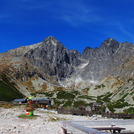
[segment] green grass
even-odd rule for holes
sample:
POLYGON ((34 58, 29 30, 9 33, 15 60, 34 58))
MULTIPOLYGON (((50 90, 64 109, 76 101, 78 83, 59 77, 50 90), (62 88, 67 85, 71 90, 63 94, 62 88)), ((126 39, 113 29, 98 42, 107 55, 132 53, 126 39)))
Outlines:
POLYGON ((67 102, 66 100, 63 106, 64 107, 71 107, 73 102, 73 100, 68 100, 67 102))
POLYGON ((130 108, 124 110, 124 113, 133 114, 134 114, 134 107, 130 107, 130 108))
POLYGON ((75 97, 75 95, 73 93, 65 91, 59 91, 57 94, 57 99, 74 99, 75 97))
POLYGON ((24 114, 22 114, 18 116, 19 118, 26 119, 36 119, 38 116, 39 115, 27 116, 24 114))
POLYGON ((113 94, 114 93, 107 92, 103 98, 103 101, 106 102, 110 102, 110 98, 113 94))
POLYGON ((61 101, 57 99, 54 99, 54 105, 59 106, 62 104, 64 104, 65 101, 61 101))
POLYGON ((13 86, 12 87, 12 83, 11 86, 9 82, 7 83, 6 83, 2 81, 0 81, 0 101, 12 101, 17 98, 22 98, 25 96, 23 95, 13 86))
POLYGON ((89 105, 83 100, 78 100, 80 101, 75 101, 73 105, 73 107, 78 107, 85 106, 89 105))
POLYGON ((114 112, 115 110, 115 108, 122 108, 126 106, 130 106, 130 104, 127 104, 129 103, 122 101, 118 100, 113 102, 112 102, 108 104, 107 103, 107 107, 108 107, 110 111, 114 112))
POLYGON ((92 96, 85 95, 81 95, 77 97, 80 98, 92 100, 96 100, 96 97, 92 96))
POLYGON ((96 85, 95 88, 96 89, 104 88, 106 86, 103 84, 99 85, 96 85))
POLYGON ((45 96, 49 98, 53 97, 54 93, 55 92, 50 92, 52 91, 48 92, 41 92, 31 93, 31 95, 36 96, 39 94, 45 95, 45 96))

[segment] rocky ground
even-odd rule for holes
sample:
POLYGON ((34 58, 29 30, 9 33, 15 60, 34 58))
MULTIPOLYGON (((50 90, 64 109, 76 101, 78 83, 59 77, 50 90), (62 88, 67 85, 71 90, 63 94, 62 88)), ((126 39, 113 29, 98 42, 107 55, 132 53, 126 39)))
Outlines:
MULTIPOLYGON (((93 116, 95 117, 78 116, 63 114, 57 114, 56 111, 49 110, 37 109, 34 112, 35 117, 31 119, 29 118, 20 118, 19 116, 26 113, 25 112, 24 107, 20 106, 16 106, 18 107, 8 108, 9 109, 4 108, 0 108, 0 134, 30 134, 28 133, 35 134, 63 134, 62 126, 64 126, 64 123, 67 121, 78 121, 78 122, 82 121, 99 120, 103 118, 99 117, 93 116)), ((131 128, 134 128, 134 123, 132 127, 131 125, 131 128)), ((132 131, 134 131, 133 129, 132 131)))
POLYGON ((87 117, 68 115, 57 114, 56 111, 46 111, 42 109, 36 109, 34 113, 35 117, 32 119, 19 118, 18 116, 22 115, 20 114, 25 114, 25 109, 24 111, 23 107, 17 107, 8 109, 2 108, 0 108, 0 134, 30 134, 28 133, 35 134, 61 134, 62 132, 61 126, 63 125, 63 121, 61 120, 88 120, 88 118, 87 117))

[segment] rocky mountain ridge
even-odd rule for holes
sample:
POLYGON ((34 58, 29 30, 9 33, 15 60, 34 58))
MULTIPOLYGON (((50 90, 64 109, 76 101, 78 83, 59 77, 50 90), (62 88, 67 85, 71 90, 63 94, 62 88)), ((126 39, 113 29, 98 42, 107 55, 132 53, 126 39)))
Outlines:
MULTIPOLYGON (((134 45, 128 42, 120 43, 112 38, 107 39, 101 44, 100 48, 93 49, 89 47, 85 48, 85 49, 81 55, 77 50, 69 50, 65 47, 56 39, 52 35, 41 42, 33 45, 20 47, 15 49, 10 50, 5 53, 0 53, 0 76, 3 76, 9 81, 14 82, 14 87, 25 96, 29 96, 34 94, 37 97, 46 95, 45 93, 55 92, 61 90, 66 91, 70 91, 74 90, 78 91, 82 94, 90 96, 105 96, 109 95, 109 99, 118 100, 124 96, 127 92, 131 92, 125 96, 126 100, 128 98, 131 105, 133 104, 134 92, 133 86, 134 72, 134 45), (132 99, 129 99, 131 95, 132 99), (123 94, 121 92, 121 91, 125 93, 123 94)), ((2 77, 0 77, 0 81, 5 82, 2 77)), ((55 96, 56 98, 56 94, 52 94, 55 96)))

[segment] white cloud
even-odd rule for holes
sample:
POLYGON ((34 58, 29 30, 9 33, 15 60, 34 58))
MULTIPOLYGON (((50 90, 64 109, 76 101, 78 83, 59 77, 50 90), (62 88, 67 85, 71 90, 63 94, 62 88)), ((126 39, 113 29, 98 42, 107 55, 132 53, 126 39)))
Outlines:
POLYGON ((92 23, 97 22, 101 20, 101 18, 97 13, 98 11, 99 10, 91 5, 88 5, 87 7, 86 3, 85 3, 80 0, 76 1, 78 2, 72 2, 74 3, 67 2, 70 4, 68 4, 64 2, 65 3, 59 3, 60 12, 59 10, 58 12, 56 11, 57 16, 56 14, 55 18, 66 22, 67 22, 71 25, 73 26, 77 26, 82 25, 88 23, 92 23))
POLYGON ((38 17, 38 16, 42 18, 42 21, 46 19, 47 17, 47 20, 57 21, 61 22, 65 22, 71 25, 72 26, 79 26, 88 23, 92 23, 97 22, 101 20, 101 18, 97 13, 98 11, 99 10, 91 5, 88 5, 87 7, 86 3, 83 2, 83 0, 76 0, 78 1, 71 0, 65 1, 67 0, 51 0, 47 1, 41 0, 35 1, 37 0, 13 0, 13 2, 11 1, 5 2, 5 5, 2 7, 4 11, 0 18, 1 18, 1 21, 12 22, 16 22, 21 23, 27 18, 29 19, 33 17, 34 18, 38 17))
MULTIPOLYGON (((118 27, 120 31, 120 33, 124 35, 124 40, 126 36, 126 40, 125 41, 129 40, 130 41, 134 42, 134 37, 133 39, 134 35, 134 32, 131 30, 128 29, 130 29, 130 28, 127 28, 126 29, 126 25, 124 26, 125 25, 121 24, 119 25, 118 26, 118 27)), ((131 27, 131 29, 132 29, 132 27, 131 27)))
POLYGON ((107 27, 111 28, 111 31, 109 31, 112 36, 113 37, 117 38, 122 41, 128 41, 126 40, 134 42, 134 38, 133 37, 134 33, 132 29, 133 29, 134 21, 129 19, 124 20, 124 18, 118 17, 117 19, 111 22, 104 23, 108 26, 107 27), (115 30, 112 30, 113 29, 115 30))

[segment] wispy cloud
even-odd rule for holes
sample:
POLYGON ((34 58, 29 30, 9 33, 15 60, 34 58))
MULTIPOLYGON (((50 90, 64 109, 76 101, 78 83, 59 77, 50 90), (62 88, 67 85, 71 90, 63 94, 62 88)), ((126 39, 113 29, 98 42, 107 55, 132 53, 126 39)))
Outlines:
POLYGON ((79 10, 72 12, 63 14, 59 14, 61 15, 56 18, 63 20, 61 21, 66 21, 67 22, 71 25, 74 26, 78 26, 83 25, 89 23, 95 23, 100 21, 101 19, 101 17, 94 13, 89 12, 85 13, 84 11, 80 11, 79 10))
POLYGON ((89 23, 93 23, 98 22, 101 20, 101 16, 97 14, 99 12, 97 8, 92 5, 88 5, 88 7, 85 2, 82 1, 84 0, 79 0, 75 1, 71 0, 65 1, 67 0, 48 0, 50 1, 38 0, 40 1, 32 0, 9 0, 10 1, 5 0, 5 3, 2 8, 3 8, 3 13, 0 14, 1 21, 12 22, 20 23, 25 22, 28 17, 28 19, 29 21, 39 17, 42 17, 42 21, 46 19, 47 17, 47 20, 50 20, 64 23, 65 22, 72 26, 78 26, 83 25, 89 23))
POLYGON ((69 1, 63 0, 59 0, 39 1, 37 2, 34 0, 31 3, 31 0, 25 1, 27 0, 21 0, 22 4, 20 5, 23 10, 27 10, 32 12, 33 11, 38 11, 43 15, 41 16, 45 18, 45 15, 48 14, 50 14, 49 15, 48 19, 52 19, 54 22, 54 20, 59 21, 65 22, 72 26, 79 26, 84 24, 89 23, 99 22, 101 20, 101 16, 99 16, 97 12, 99 12, 97 8, 92 5, 88 5, 88 6, 81 0, 74 1, 72 0, 67 0, 69 1))
POLYGON ((133 28, 134 22, 133 22, 128 19, 124 20, 124 18, 120 18, 120 17, 114 20, 111 20, 114 18, 109 18, 109 19, 107 18, 108 21, 105 20, 103 21, 105 25, 102 25, 100 29, 98 29, 98 31, 103 33, 104 35, 108 37, 112 37, 119 41, 123 42, 127 41, 132 42, 134 42, 134 37, 133 39, 134 33, 133 28))
POLYGON ((59 4, 60 8, 60 12, 55 12, 57 13, 57 17, 56 15, 55 18, 66 22, 73 26, 77 26, 82 25, 88 23, 92 23, 97 22, 101 20, 101 18, 97 13, 98 11, 99 10, 91 5, 86 6, 86 3, 82 2, 84 1, 78 0, 77 2, 76 2, 71 3, 70 1, 68 5, 65 1, 63 4, 63 2, 59 4))
POLYGON ((128 39, 130 41, 134 42, 134 33, 133 30, 129 30, 133 28, 131 26, 127 26, 127 24, 124 25, 123 24, 119 24, 117 27, 118 27, 119 30, 120 30, 120 33, 124 35, 124 37, 126 37, 126 39, 128 39), (127 27, 126 26, 127 26, 127 27))
MULTIPOLYGON (((105 26, 106 27, 114 27, 118 29, 118 31, 122 32, 123 34, 132 38, 133 37, 132 32, 125 27, 125 26, 127 22, 127 18, 125 24, 124 19, 125 18, 120 18, 120 16, 115 17, 116 15, 117 14, 113 14, 111 15, 107 14, 106 10, 103 11, 102 7, 97 6, 89 1, 91 1, 92 0, 88 0, 88 4, 86 0, 76 0, 78 1, 70 0, 48 0, 50 1, 42 0, 14 0, 5 0, 5 4, 1 6, 0 5, 0 9, 1 7, 3 12, 0 13, 0 23, 4 22, 8 23, 18 23, 22 24, 23 23, 30 24, 34 25, 35 24, 45 23, 46 20, 48 22, 65 23, 73 27, 77 27, 86 26, 92 24, 96 25, 101 29, 98 29, 102 32, 105 26)), ((99 30, 95 27, 94 28, 95 30, 99 30)))

